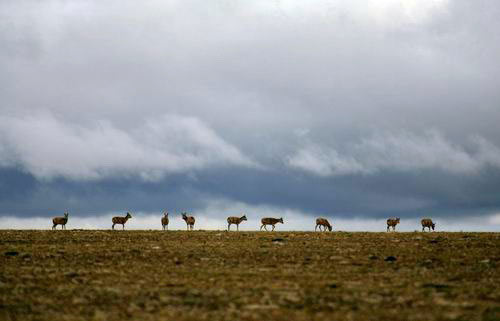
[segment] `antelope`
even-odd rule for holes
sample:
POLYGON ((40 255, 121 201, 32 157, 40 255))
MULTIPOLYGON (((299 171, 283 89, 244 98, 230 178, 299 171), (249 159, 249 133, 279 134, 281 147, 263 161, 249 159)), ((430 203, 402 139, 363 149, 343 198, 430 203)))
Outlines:
POLYGON ((168 229, 169 220, 168 215, 170 213, 166 212, 165 212, 163 217, 161 218, 161 222, 163 229, 164 231, 166 227, 167 231, 168 229))
POLYGON ((67 228, 65 226, 68 220, 69 213, 65 212, 64 215, 64 217, 54 217, 52 221, 53 221, 53 225, 52 230, 56 229, 57 224, 58 225, 61 225, 63 230, 67 228))
POLYGON ((122 229, 124 230, 124 226, 128 219, 133 217, 131 215, 128 211, 127 214, 125 217, 113 217, 112 220, 113 225, 112 226, 113 231, 116 224, 120 224, 122 225, 122 229))
POLYGON ((236 217, 232 216, 227 218, 228 226, 228 231, 230 231, 230 228, 231 224, 236 224, 237 228, 237 231, 239 231, 239 224, 243 221, 247 221, 246 215, 244 215, 240 217, 236 217))
POLYGON ((264 226, 264 229, 267 231, 266 225, 272 225, 272 230, 273 232, 275 228, 275 224, 280 223, 284 224, 283 223, 283 218, 278 218, 280 219, 274 218, 262 218, 261 221, 262 225, 260 228, 261 231, 264 226))
POLYGON ((182 219, 185 220, 185 221, 187 225, 187 230, 193 230, 195 222, 195 218, 193 216, 189 216, 185 215, 188 213, 184 212, 182 214, 182 219))
POLYGON ((316 223, 315 232, 319 226, 320 232, 321 230, 322 232, 321 227, 325 228, 322 230, 325 231, 328 229, 330 231, 332 231, 332 227, 328 220, 324 218, 318 218, 316 219, 316 223))
POLYGON ((425 218, 421 220, 422 227, 422 231, 424 231, 426 227, 429 229, 430 232, 431 228, 432 227, 433 232, 435 228, 435 224, 431 219, 427 218, 425 218))
POLYGON ((399 217, 397 218, 391 218, 387 219, 387 232, 389 232, 391 226, 393 229, 394 232, 395 230, 396 225, 400 223, 400 219, 399 217))

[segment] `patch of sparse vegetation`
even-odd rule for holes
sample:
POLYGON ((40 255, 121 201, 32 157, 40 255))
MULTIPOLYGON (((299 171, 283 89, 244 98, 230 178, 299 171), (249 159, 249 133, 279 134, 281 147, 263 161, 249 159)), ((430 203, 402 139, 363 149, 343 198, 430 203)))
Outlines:
POLYGON ((0 232, 0 320, 160 320, 352 320, 500 320, 500 272, 498 266, 500 259, 500 233, 350 233, 273 232, 129 231, 15 231, 8 230, 0 232))

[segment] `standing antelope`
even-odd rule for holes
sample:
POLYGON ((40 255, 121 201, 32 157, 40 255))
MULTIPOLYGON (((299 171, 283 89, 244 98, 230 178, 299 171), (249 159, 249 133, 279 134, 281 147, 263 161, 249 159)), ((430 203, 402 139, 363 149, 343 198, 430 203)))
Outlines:
POLYGON ((52 230, 56 229, 57 224, 58 225, 61 225, 63 230, 67 228, 65 226, 68 220, 69 213, 65 212, 64 215, 64 217, 54 217, 52 221, 53 221, 53 225, 52 230))
POLYGON ((195 222, 195 218, 193 216, 189 216, 185 215, 188 213, 184 212, 182 214, 182 219, 185 220, 185 221, 187 225, 187 230, 193 230, 195 222))
POLYGON ((394 232, 395 230, 396 225, 400 223, 400 219, 399 217, 397 218, 391 218, 387 219, 387 232, 389 232, 391 226, 393 229, 394 232))
POLYGON ((164 231, 166 227, 167 231, 168 229, 169 220, 168 215, 170 213, 166 212, 165 212, 163 217, 161 218, 161 222, 163 229, 164 231))
POLYGON ((325 228, 322 230, 325 231, 328 229, 330 231, 332 231, 332 227, 328 220, 324 218, 318 218, 316 219, 316 223, 315 232, 319 226, 320 232, 321 230, 322 232, 321 227, 325 228))
POLYGON ((116 224, 120 224, 122 225, 122 229, 124 230, 124 226, 128 219, 133 217, 131 215, 128 211, 127 214, 125 217, 113 217, 112 220, 113 225, 112 226, 113 231, 116 224))
POLYGON ((227 218, 228 226, 228 232, 230 229, 231 224, 236 224, 237 228, 237 231, 239 231, 239 224, 243 221, 247 221, 246 215, 244 215, 240 217, 236 217, 232 216, 227 218))
POLYGON ((267 231, 266 225, 272 225, 272 230, 273 232, 275 228, 275 224, 280 223, 284 224, 283 223, 283 218, 278 218, 280 219, 274 218, 262 218, 261 221, 262 225, 260 228, 261 231, 264 226, 264 229, 267 231))
POLYGON ((426 227, 430 230, 428 231, 430 231, 432 227, 433 232, 435 228, 435 224, 431 219, 427 218, 425 218, 421 220, 422 227, 422 231, 424 231, 426 227))

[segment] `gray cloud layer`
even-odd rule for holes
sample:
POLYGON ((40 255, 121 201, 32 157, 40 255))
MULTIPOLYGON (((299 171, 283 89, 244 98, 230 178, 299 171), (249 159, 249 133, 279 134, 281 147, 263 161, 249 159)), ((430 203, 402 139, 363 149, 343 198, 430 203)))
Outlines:
POLYGON ((19 165, 38 178, 47 179, 58 177, 79 180, 92 180, 110 177, 135 175, 145 180, 158 180, 167 173, 185 172, 194 169, 202 169, 209 166, 237 165, 244 166, 253 166, 252 162, 241 154, 237 148, 227 143, 212 130, 196 118, 167 115, 162 115, 154 119, 144 119, 139 126, 126 130, 116 128, 107 121, 98 121, 90 127, 73 124, 69 125, 49 115, 30 115, 22 118, 8 117, 0 117, 0 131, 2 146, 6 151, 0 155, 0 163, 8 166, 19 165))
POLYGON ((500 130, 499 55, 500 5, 492 1, 433 0, 411 1, 387 0, 367 3, 363 1, 272 2, 264 1, 154 1, 142 3, 130 1, 84 2, 44 1, 3 1, 0 8, 0 215, 33 215, 47 211, 71 208, 83 215, 132 208, 149 212, 166 207, 204 210, 213 200, 294 210, 312 214, 368 217, 436 215, 483 215, 500 211, 500 130))
POLYGON ((402 171, 410 171, 430 169, 436 169, 460 175, 469 175, 476 174, 486 167, 500 168, 500 150, 497 146, 481 137, 471 137, 468 142, 469 148, 465 148, 447 141, 438 131, 433 130, 418 135, 406 132, 388 133, 362 138, 360 142, 355 143, 344 153, 348 156, 343 156, 334 149, 322 148, 309 143, 295 154, 289 158, 288 162, 291 167, 302 169, 321 176, 329 176, 355 174, 371 174, 385 170, 402 171))

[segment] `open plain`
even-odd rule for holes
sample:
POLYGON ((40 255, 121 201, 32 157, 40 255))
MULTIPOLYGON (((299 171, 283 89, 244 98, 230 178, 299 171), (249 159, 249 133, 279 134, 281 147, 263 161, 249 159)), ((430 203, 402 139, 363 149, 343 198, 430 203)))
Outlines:
POLYGON ((284 320, 500 320, 500 233, 383 233, 343 232, 321 233, 304 232, 138 231, 69 230, 63 231, 28 231, 0 230, 0 320, 11 320, 284 320))

